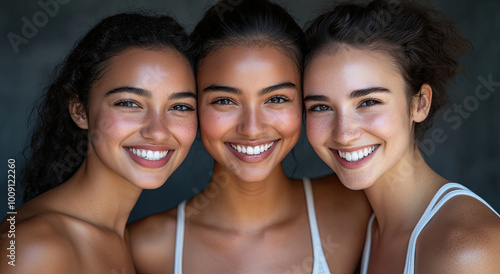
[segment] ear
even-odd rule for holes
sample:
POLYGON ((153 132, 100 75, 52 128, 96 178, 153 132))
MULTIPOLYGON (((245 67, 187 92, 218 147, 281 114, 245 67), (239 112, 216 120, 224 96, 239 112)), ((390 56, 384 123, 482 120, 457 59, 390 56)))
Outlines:
POLYGON ((427 117, 430 110, 431 105, 432 101, 432 88, 427 84, 423 84, 421 87, 419 92, 414 96, 413 101, 412 117, 414 122, 419 123, 425 120, 427 117))
POLYGON ((88 129, 88 121, 87 117, 86 110, 83 104, 79 99, 75 97, 75 98, 71 99, 69 105, 69 111, 72 119, 75 123, 76 125, 82 129, 88 129))

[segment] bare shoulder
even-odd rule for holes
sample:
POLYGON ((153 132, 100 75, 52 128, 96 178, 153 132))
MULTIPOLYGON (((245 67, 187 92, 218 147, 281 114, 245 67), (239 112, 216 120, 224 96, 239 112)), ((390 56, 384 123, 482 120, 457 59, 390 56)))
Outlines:
MULTIPOLYGON (((76 254, 71 237, 65 229, 60 216, 56 214, 48 213, 49 214, 36 215, 29 218, 21 219, 7 230, 3 230, 0 237, 2 254, 8 250, 8 254, 0 256, 0 273, 68 273, 72 271, 74 267, 78 265, 78 254, 76 254)), ((10 224, 8 217, 4 222, 6 221, 10 224)))
POLYGON ((474 198, 466 196, 457 196, 450 200, 441 208, 421 234, 417 245, 416 258, 416 266, 419 273, 500 273, 500 230, 500 218, 484 204, 474 198))
POLYGON ((163 273, 167 269, 173 269, 173 263, 175 247, 177 209, 175 208, 168 211, 155 214, 130 224, 127 226, 129 243, 134 263, 138 272, 151 273, 162 269, 163 273))

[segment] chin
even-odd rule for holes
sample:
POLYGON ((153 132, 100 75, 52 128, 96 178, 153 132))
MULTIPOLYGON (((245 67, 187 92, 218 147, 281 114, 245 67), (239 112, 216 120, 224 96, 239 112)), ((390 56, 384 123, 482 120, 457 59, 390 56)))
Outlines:
POLYGON ((169 177, 170 176, 162 176, 161 178, 157 177, 153 178, 137 178, 132 181, 133 184, 138 187, 142 189, 156 189, 160 187, 166 182, 169 177))
POLYGON ((369 179, 356 177, 352 176, 342 176, 342 174, 336 173, 339 178, 339 179, 345 187, 351 190, 363 190, 367 189, 373 185, 374 181, 369 179))
POLYGON ((239 180, 250 183, 260 182, 263 181, 269 177, 269 173, 264 174, 261 172, 257 172, 259 171, 255 172, 248 172, 236 174, 235 175, 239 180))

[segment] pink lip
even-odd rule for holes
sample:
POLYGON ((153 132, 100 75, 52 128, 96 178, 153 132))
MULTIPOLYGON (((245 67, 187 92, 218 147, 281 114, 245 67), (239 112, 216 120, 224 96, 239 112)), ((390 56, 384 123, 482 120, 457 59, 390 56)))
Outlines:
POLYGON ((168 154, 163 158, 159 160, 155 161, 145 159, 136 155, 130 151, 128 147, 124 147, 125 150, 134 162, 143 167, 150 168, 159 168, 164 166, 167 164, 175 150, 170 150, 166 147, 162 146, 140 145, 142 146, 134 146, 130 148, 141 149, 145 149, 155 151, 164 151, 168 150, 168 154))
MULTIPOLYGON (((261 153, 257 155, 247 155, 249 154, 239 152, 231 147, 230 143, 225 143, 225 146, 240 160, 247 163, 258 163, 264 161, 272 152, 278 143, 280 139, 276 140, 275 139, 274 143, 268 150, 261 153)), ((272 141, 267 142, 263 143, 261 140, 259 143, 255 142, 235 143, 231 143, 234 144, 252 146, 254 146, 271 143, 272 141)))
MULTIPOLYGON (((340 163, 342 167, 349 169, 354 169, 362 167, 366 162, 368 162, 377 151, 380 146, 376 146, 378 147, 369 155, 358 161, 352 162, 348 161, 340 156, 338 153, 338 150, 332 149, 330 149, 339 163, 340 163)), ((360 148, 341 150, 343 152, 351 152, 359 150, 365 147, 358 147, 360 148)))

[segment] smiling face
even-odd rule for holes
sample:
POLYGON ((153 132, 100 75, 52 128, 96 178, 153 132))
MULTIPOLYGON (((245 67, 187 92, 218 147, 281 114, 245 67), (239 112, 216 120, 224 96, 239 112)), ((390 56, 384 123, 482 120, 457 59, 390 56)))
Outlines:
POLYGON ((215 161, 241 180, 248 182, 255 182, 265 180, 295 145, 300 135, 302 111, 300 72, 295 62, 281 51, 272 46, 226 46, 211 53, 200 63, 197 82, 199 92, 198 101, 201 138, 206 148, 215 161))
POLYGON ((335 51, 325 51, 312 58, 306 68, 304 78, 304 99, 307 121, 306 125, 308 138, 318 155, 332 168, 347 187, 353 189, 366 189, 381 178, 399 170, 398 165, 414 151, 413 131, 414 119, 420 115, 409 114, 409 107, 405 92, 405 83, 392 58, 388 55, 378 51, 342 47, 335 51))
POLYGON ((188 61, 179 53, 173 49, 147 50, 133 48, 124 51, 111 59, 102 76, 93 86, 89 103, 87 115, 72 116, 78 126, 89 129, 89 146, 86 165, 99 171, 103 176, 116 175, 141 188, 156 188, 162 185, 185 158, 195 137, 197 128, 195 89, 194 75, 188 61))

